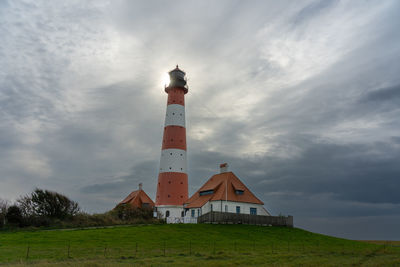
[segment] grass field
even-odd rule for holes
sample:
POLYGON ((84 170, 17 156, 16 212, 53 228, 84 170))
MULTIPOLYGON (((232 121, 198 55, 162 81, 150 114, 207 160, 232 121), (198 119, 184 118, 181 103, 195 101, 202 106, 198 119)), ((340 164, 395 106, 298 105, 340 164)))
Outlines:
POLYGON ((204 265, 215 266, 254 265, 285 266, 400 266, 400 248, 393 244, 377 244, 341 239, 317 234, 294 228, 253 226, 247 225, 218 225, 201 224, 197 225, 160 225, 132 226, 108 228, 79 230, 67 230, 0 232, 0 265, 23 266, 27 265, 54 266, 116 266, 149 265, 200 266, 204 265))

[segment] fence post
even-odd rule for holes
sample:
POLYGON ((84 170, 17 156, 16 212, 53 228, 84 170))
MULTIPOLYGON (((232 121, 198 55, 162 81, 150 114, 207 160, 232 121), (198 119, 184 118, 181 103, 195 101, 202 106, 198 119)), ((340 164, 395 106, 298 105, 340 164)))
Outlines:
POLYGON ((213 247, 213 254, 215 254, 215 242, 214 240, 213 247))
POLYGON ((26 259, 30 258, 29 257, 30 248, 30 244, 28 243, 27 251, 26 255, 26 259))
POLYGON ((137 257, 138 245, 137 241, 136 243, 135 250, 135 259, 137 257))
POLYGON ((166 242, 164 239, 163 246, 163 252, 165 258, 166 251, 165 253, 166 249, 166 242))

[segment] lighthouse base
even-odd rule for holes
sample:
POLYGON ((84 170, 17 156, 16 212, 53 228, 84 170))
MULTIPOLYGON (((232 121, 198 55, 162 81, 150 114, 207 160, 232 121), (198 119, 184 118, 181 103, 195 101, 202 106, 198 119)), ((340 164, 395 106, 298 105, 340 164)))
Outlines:
POLYGON ((166 219, 167 224, 168 223, 184 223, 184 215, 185 215, 183 206, 169 205, 159 205, 161 206, 156 206, 156 210, 159 218, 164 219, 166 219))

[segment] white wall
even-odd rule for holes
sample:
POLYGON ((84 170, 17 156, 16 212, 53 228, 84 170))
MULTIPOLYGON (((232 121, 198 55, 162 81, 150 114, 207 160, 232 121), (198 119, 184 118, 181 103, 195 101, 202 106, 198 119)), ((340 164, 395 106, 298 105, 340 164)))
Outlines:
POLYGON ((180 219, 181 215, 181 212, 185 210, 183 208, 182 206, 174 206, 164 205, 162 206, 157 206, 157 212, 161 214, 161 218, 165 218, 166 213, 167 209, 170 213, 169 217, 177 218, 179 217, 180 219))
POLYGON ((210 201, 206 203, 200 208, 198 208, 190 209, 186 212, 185 217, 191 217, 191 211, 195 209, 195 217, 198 217, 198 210, 200 210, 200 215, 207 213, 211 211, 211 203, 213 206, 213 211, 222 212, 226 212, 225 207, 227 204, 228 208, 227 212, 232 213, 236 213, 236 207, 240 205, 240 213, 243 214, 250 214, 250 208, 256 208, 257 210, 257 215, 259 215, 270 216, 270 215, 265 209, 262 205, 242 202, 222 201, 210 201))

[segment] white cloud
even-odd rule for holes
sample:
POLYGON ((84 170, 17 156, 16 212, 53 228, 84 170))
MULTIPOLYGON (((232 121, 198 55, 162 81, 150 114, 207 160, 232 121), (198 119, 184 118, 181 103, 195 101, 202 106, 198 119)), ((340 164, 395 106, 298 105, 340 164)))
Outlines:
POLYGON ((261 39, 263 43, 261 47, 263 58, 272 64, 272 68, 276 68, 278 71, 277 77, 271 77, 271 80, 279 79, 283 85, 289 86, 304 80, 320 73, 344 57, 353 50, 357 49, 361 46, 368 40, 375 38, 371 34, 369 25, 380 15, 390 7, 390 1, 376 3, 370 3, 370 5, 362 5, 352 2, 336 2, 327 10, 322 10, 315 14, 305 14, 297 13, 303 15, 297 20, 293 20, 293 16, 285 17, 283 15, 281 20, 272 23, 268 23, 266 27, 259 31, 258 35, 261 39))
POLYGON ((10 156, 6 163, 8 165, 8 169, 14 168, 14 169, 22 172, 29 176, 40 178, 48 178, 52 173, 52 171, 47 158, 36 151, 29 149, 16 149, 11 151, 9 155, 10 156))

